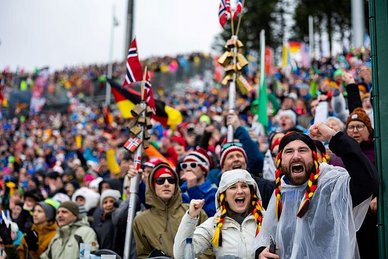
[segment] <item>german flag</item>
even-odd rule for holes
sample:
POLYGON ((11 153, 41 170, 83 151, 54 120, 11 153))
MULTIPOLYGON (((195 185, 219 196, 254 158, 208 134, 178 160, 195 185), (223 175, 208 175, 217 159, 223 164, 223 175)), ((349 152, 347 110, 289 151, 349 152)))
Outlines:
MULTIPOLYGON (((115 99, 117 105, 124 119, 125 118, 132 118, 131 110, 141 101, 141 96, 139 92, 135 90, 128 87, 127 88, 123 88, 116 82, 110 79, 107 79, 111 86, 112 93, 115 99)), ((163 101, 155 100, 156 113, 151 117, 155 120, 158 121, 164 126, 169 126, 174 129, 177 125, 181 123, 183 119, 181 113, 177 110, 167 105, 163 101)))

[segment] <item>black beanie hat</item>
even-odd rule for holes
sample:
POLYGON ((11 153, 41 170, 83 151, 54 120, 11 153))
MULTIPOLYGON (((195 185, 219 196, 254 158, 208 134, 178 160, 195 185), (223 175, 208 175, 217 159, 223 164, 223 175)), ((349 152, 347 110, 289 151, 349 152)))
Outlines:
POLYGON ((304 142, 312 151, 316 152, 316 147, 314 141, 307 135, 302 133, 296 132, 288 132, 281 140, 279 146, 279 151, 284 149, 285 146, 289 143, 296 140, 300 140, 304 142))

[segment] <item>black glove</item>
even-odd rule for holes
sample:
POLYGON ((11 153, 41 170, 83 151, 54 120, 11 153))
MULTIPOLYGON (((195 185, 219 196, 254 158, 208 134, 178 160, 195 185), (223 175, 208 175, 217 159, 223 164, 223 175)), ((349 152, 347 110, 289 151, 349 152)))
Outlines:
POLYGON ((29 250, 32 251, 37 251, 39 247, 38 242, 38 233, 34 231, 29 231, 25 233, 24 237, 28 246, 29 250))
POLYGON ((10 225, 7 227, 4 220, 3 219, 0 225, 0 236, 4 244, 4 245, 8 245, 12 244, 11 231, 11 225, 10 225))

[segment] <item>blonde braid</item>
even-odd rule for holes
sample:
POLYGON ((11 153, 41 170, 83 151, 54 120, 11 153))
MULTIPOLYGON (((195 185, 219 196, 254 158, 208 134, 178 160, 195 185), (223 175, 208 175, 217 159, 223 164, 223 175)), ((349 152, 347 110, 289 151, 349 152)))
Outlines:
POLYGON ((262 225, 263 217, 263 210, 261 201, 257 196, 255 193, 253 196, 252 203, 253 209, 252 213, 255 219, 257 226, 255 236, 257 236, 260 231, 260 229, 262 225))
POLYGON ((315 169, 310 175, 309 179, 308 179, 306 188, 304 196, 299 207, 299 209, 297 215, 299 217, 303 217, 303 216, 306 212, 309 206, 310 201, 314 194, 317 188, 319 174, 320 172, 317 153, 314 151, 312 151, 314 165, 315 169))
POLYGON ((222 235, 221 231, 225 218, 227 210, 226 211, 225 199, 225 195, 226 194, 222 193, 220 195, 219 201, 220 199, 219 203, 221 210, 221 214, 217 219, 217 224, 213 237, 212 241, 213 247, 218 247, 222 246, 222 235))
POLYGON ((276 158, 276 166, 275 177, 276 177, 275 184, 275 188, 276 206, 276 211, 275 209, 276 215, 276 217, 279 221, 281 214, 282 210, 281 195, 281 178, 282 174, 281 169, 281 155, 282 151, 280 150, 276 158))

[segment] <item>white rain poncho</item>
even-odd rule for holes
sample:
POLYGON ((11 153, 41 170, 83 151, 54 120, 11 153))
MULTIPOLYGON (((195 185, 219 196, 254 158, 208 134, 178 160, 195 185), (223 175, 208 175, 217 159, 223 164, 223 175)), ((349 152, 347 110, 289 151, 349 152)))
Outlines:
POLYGON ((360 227, 367 212, 370 200, 368 199, 354 208, 352 206, 352 199, 349 187, 350 177, 348 173, 344 168, 336 167, 322 163, 320 166, 320 175, 318 181, 318 187, 310 203, 308 210, 302 218, 297 217, 298 209, 305 191, 306 184, 299 186, 290 185, 285 182, 283 177, 281 181, 282 209, 280 220, 278 221, 275 214, 276 200, 273 194, 264 217, 263 225, 255 243, 256 248, 265 246, 266 248, 270 243, 270 235, 276 240, 277 246, 277 252, 282 259, 290 258, 295 259, 316 259, 339 258, 344 259, 359 258, 356 237, 356 232, 360 227))

